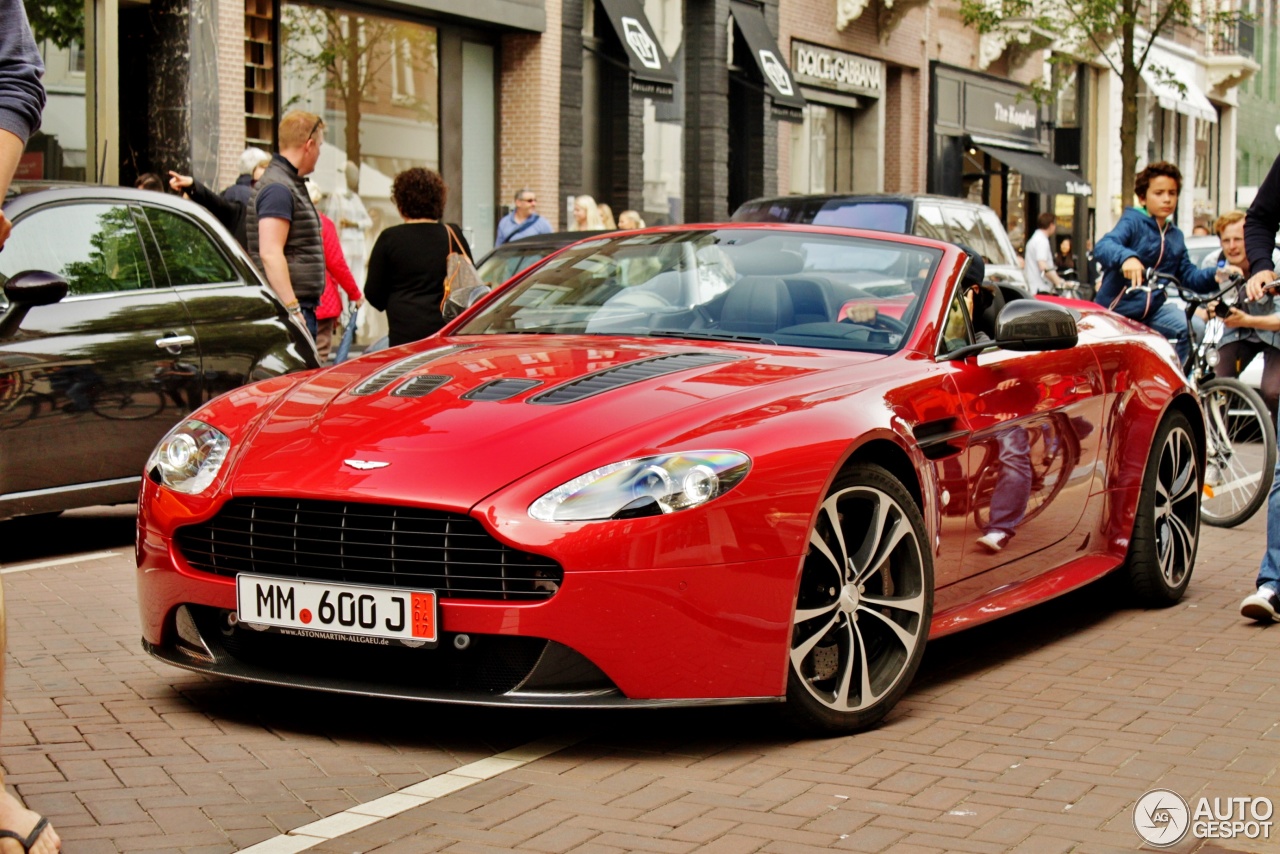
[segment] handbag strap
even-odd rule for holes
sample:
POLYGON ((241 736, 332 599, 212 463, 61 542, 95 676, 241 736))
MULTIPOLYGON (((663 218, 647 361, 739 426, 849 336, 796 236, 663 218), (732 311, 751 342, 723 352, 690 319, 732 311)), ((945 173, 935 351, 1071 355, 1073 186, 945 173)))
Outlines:
POLYGON ((466 255, 462 248, 461 242, 457 237, 450 225, 446 223, 442 223, 447 230, 449 242, 449 255, 455 253, 466 255))

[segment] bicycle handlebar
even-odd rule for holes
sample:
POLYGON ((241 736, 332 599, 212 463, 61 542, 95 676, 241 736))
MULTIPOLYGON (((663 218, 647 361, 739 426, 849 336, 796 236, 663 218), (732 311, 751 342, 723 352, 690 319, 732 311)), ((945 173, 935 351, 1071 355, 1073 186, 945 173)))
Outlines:
POLYGON ((1148 267, 1145 272, 1145 282, 1141 285, 1131 285, 1125 289, 1124 293, 1151 293, 1173 287, 1187 304, 1200 305, 1220 299, 1228 292, 1239 288, 1245 281, 1242 275, 1238 273, 1229 274, 1221 289, 1212 293, 1202 293, 1193 291, 1186 287, 1177 276, 1148 267))

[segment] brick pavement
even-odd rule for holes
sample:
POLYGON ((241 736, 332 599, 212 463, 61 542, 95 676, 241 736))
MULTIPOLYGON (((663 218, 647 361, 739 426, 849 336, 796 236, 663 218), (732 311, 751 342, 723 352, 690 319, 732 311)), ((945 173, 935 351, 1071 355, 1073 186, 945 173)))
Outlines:
MULTIPOLYGON (((151 661, 139 650, 128 511, 75 512, 49 526, 48 535, 78 551, 110 549, 115 556, 5 576, 11 636, 2 753, 8 781, 31 807, 52 817, 70 852, 231 852, 545 735, 583 736, 576 745, 312 848, 315 852, 594 852, 1015 851, 1037 852, 1137 850, 1129 813, 1140 794, 1158 785, 1192 798, 1266 795, 1280 803, 1280 697, 1274 655, 1280 628, 1260 628, 1241 621, 1235 608, 1252 580, 1262 539, 1261 517, 1233 531, 1206 530, 1188 598, 1171 610, 1146 612, 1117 605, 1106 583, 930 646, 915 686, 885 724, 873 732, 833 739, 796 739, 764 708, 599 713, 480 710, 319 695, 214 681, 151 661)), ((1280 839, 1267 843, 1235 840, 1199 850, 1278 851, 1280 839)), ((29 542, 5 556, 29 561, 41 555, 29 542)), ((15 544, 25 529, 3 522, 0 538, 15 544)), ((1173 851, 1193 852, 1199 843, 1189 840, 1173 851)))

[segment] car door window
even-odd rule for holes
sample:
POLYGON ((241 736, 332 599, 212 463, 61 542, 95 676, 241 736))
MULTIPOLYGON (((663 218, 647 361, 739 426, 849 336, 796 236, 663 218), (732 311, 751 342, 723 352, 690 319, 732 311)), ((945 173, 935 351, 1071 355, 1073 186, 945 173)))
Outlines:
POLYGON ((981 209, 979 213, 979 220, 989 234, 993 249, 998 248, 999 254, 993 257, 993 263, 1009 266, 1016 266, 1017 261, 1014 255, 1013 246, 1003 225, 993 211, 989 209, 981 209))
POLYGON ((158 245, 161 259, 173 286, 213 284, 233 281, 237 279, 230 264, 214 242, 197 224, 176 212, 144 205, 142 209, 158 245))
POLYGON ((941 209, 934 205, 920 205, 917 209, 917 213, 914 233, 919 236, 945 241, 950 241, 944 222, 941 209))
POLYGON ((41 270, 57 274, 68 280, 68 294, 79 295, 151 289, 153 282, 140 235, 128 206, 108 203, 81 203, 42 208, 22 218, 14 225, 12 234, 0 256, 0 277, 5 279, 23 270, 41 270))
POLYGON ((1000 254, 997 247, 991 247, 989 234, 980 226, 975 210, 957 206, 945 206, 943 210, 945 219, 954 241, 969 245, 981 255, 986 263, 999 263, 1000 254))

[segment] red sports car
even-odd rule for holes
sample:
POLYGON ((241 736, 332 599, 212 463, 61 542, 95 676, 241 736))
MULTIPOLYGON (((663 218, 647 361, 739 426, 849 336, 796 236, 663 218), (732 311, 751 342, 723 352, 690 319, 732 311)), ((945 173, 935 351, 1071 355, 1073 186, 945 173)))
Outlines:
POLYGON ((336 366, 248 385, 210 402, 160 442, 145 471, 136 548, 144 647, 174 665, 236 679, 373 695, 480 704, 601 707, 782 701, 801 725, 838 732, 879 720, 906 691, 929 639, 1020 610, 1118 570, 1147 604, 1174 603, 1189 584, 1197 542, 1204 446, 1200 411, 1166 341, 1090 304, 1043 301, 982 287, 981 260, 950 244, 907 236, 810 226, 731 224, 603 235, 562 250, 473 305, 435 337, 336 366))

